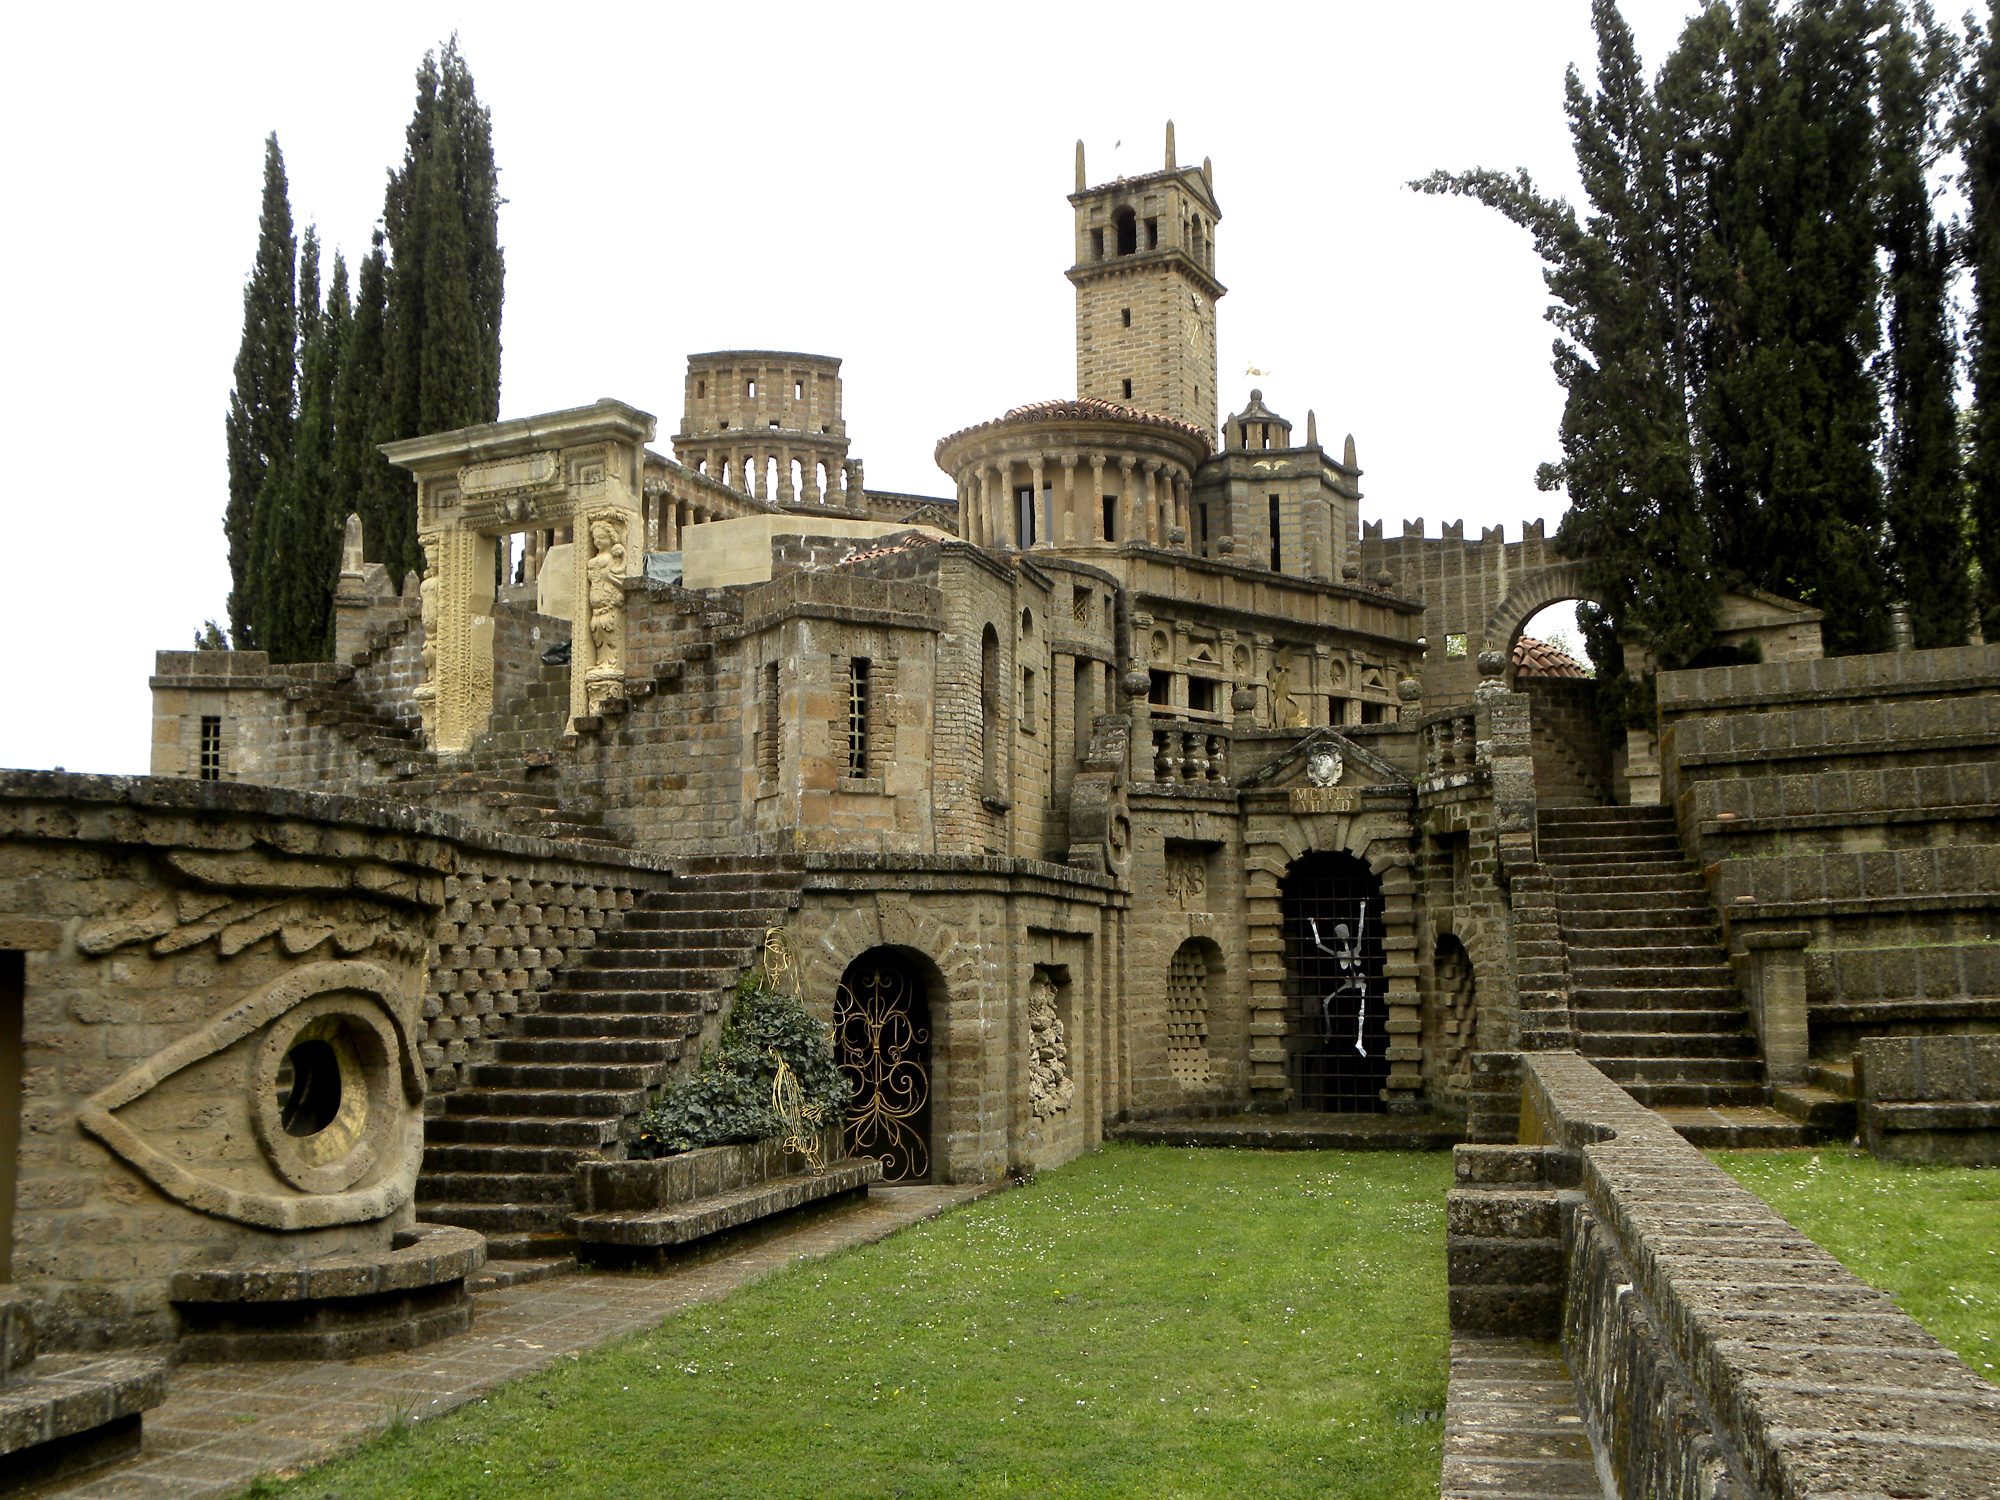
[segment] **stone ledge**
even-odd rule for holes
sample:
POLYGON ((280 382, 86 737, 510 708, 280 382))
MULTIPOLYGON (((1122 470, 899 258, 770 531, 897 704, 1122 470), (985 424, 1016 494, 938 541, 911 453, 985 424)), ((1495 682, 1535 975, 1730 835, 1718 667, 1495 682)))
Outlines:
POLYGON ((5 1461, 0 1493, 111 1461, 137 1451, 142 1412, 165 1400, 169 1363, 159 1356, 125 1354, 109 1356, 48 1356, 0 1385, 0 1455, 5 1461))
POLYGON ((854 1158, 831 1166, 820 1176, 804 1174, 764 1181, 696 1200, 675 1209, 631 1210, 572 1216, 571 1228, 586 1247, 605 1246, 632 1249, 663 1249, 683 1245, 834 1196, 865 1189, 882 1178, 882 1162, 873 1158, 854 1158))
POLYGON ((171 1301, 192 1304, 286 1303, 360 1297, 427 1288, 473 1275, 485 1262, 485 1239, 479 1232, 454 1226, 419 1225, 397 1234, 394 1248, 380 1257, 360 1254, 328 1257, 297 1265, 255 1265, 176 1272, 170 1284, 171 1301))

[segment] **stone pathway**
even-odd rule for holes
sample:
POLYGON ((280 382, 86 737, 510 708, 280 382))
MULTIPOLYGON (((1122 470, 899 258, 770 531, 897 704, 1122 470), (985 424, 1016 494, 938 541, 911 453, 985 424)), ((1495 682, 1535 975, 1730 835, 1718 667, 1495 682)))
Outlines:
POLYGON ((573 1274, 479 1294, 471 1331, 418 1350, 340 1362, 183 1365, 172 1373, 167 1401, 146 1414, 140 1456, 38 1493, 92 1500, 169 1500, 237 1494, 260 1474, 294 1471, 345 1451, 397 1422, 428 1420, 561 1359, 652 1326, 681 1309, 719 1299, 790 1264, 870 1242, 992 1191, 989 1185, 927 1187, 877 1187, 849 1207, 807 1220, 732 1251, 661 1273, 573 1274))
POLYGON ((1538 1500, 1542 1497, 1604 1497, 1588 1438, 1577 1409, 1571 1375, 1555 1345, 1522 1338, 1455 1336, 1451 1343, 1441 1500, 1538 1500))

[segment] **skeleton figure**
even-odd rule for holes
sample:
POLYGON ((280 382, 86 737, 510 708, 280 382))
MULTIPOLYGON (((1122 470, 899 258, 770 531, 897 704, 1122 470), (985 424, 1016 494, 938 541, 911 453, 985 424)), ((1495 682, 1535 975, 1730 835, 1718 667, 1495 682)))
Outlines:
POLYGON ((1358 903, 1356 920, 1352 932, 1346 922, 1334 923, 1334 947, 1323 941, 1315 919, 1308 919, 1315 947, 1335 960, 1339 983, 1322 998, 1323 1036, 1330 1042, 1334 1036, 1333 1004, 1336 999, 1348 996, 1359 998, 1354 1050, 1366 1057, 1365 1036, 1368 983, 1362 961, 1362 943, 1367 911, 1365 900, 1358 903))

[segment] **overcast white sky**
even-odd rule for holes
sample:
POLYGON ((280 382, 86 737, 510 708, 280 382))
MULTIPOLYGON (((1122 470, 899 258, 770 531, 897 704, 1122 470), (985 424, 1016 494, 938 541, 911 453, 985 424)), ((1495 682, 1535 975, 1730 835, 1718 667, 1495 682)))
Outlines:
MULTIPOLYGON (((1532 487, 1536 464, 1555 455, 1560 393, 1549 370, 1546 295, 1527 237, 1477 205, 1418 196, 1403 184, 1435 167, 1525 166, 1548 188, 1574 193, 1560 89, 1564 65, 1592 59, 1587 0, 1436 0, 1420 6, 947 5, 453 6, 412 0, 392 6, 32 6, 6 25, 13 66, 0 104, 13 232, 0 237, 0 380, 14 427, 7 580, 0 588, 0 765, 144 772, 153 650, 182 647, 225 599, 223 419, 255 236, 264 134, 276 129, 287 159, 295 217, 357 260, 379 212, 384 173, 400 156, 419 58, 455 28, 494 121, 507 263, 502 416, 514 417, 616 395, 658 415, 663 452, 677 423, 686 353, 758 346, 843 355, 849 432, 874 488, 946 493, 931 454, 939 436, 1028 400, 1074 393, 1070 207, 1074 140, 1085 138, 1092 182, 1158 169, 1169 116, 1185 163, 1212 157, 1223 218, 1217 235, 1223 411, 1239 408, 1253 384, 1297 423, 1315 407, 1326 446, 1356 435, 1367 517, 1507 525, 1561 508, 1532 487)), ((1694 0, 1631 0, 1625 7, 1650 69, 1663 60, 1694 0)))

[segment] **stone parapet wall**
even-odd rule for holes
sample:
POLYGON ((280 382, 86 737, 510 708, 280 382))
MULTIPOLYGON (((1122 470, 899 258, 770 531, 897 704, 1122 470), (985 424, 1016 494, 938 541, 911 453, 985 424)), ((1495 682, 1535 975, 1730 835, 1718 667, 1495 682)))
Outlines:
POLYGON ((1856 1068, 1862 1135, 1873 1153, 1893 1160, 1948 1161, 1963 1165, 2000 1166, 2000 1035, 1975 1036, 1875 1037, 1862 1040, 1857 1047, 1856 1068))
POLYGON ((1888 1296, 1867 1286, 1580 1057, 1568 1053, 1524 1056, 1523 1145, 1556 1145, 1578 1154, 1580 1197, 1563 1221, 1564 1301, 1562 1343, 1601 1465, 1621 1494, 1657 1497, 1840 1494, 1969 1497, 1990 1495, 2000 1436, 2000 1393, 1902 1312, 1888 1296))
POLYGON ((1760 663, 1751 665, 1660 672, 1656 682, 1656 699, 1663 723, 1683 715, 1738 709, 1755 710, 1783 702, 1820 705, 1871 701, 1898 696, 1936 697, 1989 692, 2000 687, 2000 646, 1969 646, 1928 650, 1760 663))

